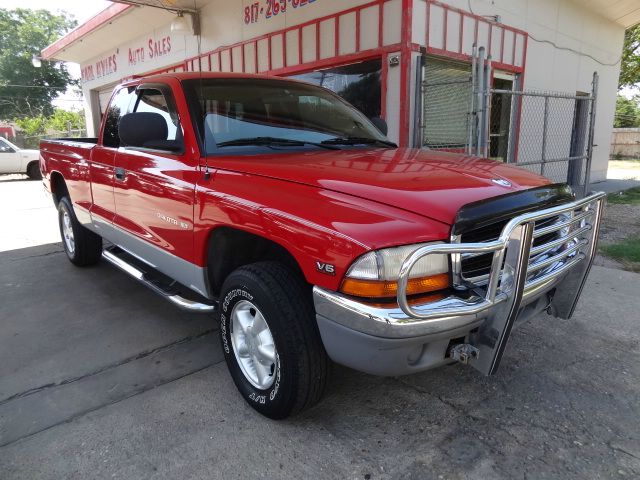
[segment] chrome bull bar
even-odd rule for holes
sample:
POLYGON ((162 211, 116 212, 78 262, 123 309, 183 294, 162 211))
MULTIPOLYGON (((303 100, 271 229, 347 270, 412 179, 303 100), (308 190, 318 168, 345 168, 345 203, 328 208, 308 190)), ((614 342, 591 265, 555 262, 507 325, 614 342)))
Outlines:
MULTIPOLYGON (((452 315, 473 314, 486 309, 505 300, 512 287, 517 285, 529 270, 540 270, 554 262, 575 254, 570 260, 542 277, 535 279, 531 284, 535 286, 550 278, 566 272, 570 267, 587 258, 591 259, 595 252, 597 236, 605 193, 599 192, 574 202, 534 212, 523 214, 512 219, 503 229, 498 239, 489 242, 427 245, 416 250, 404 261, 399 274, 397 300, 400 307, 405 314, 415 319, 426 320, 448 317, 452 315), (485 295, 481 302, 477 301, 448 310, 428 311, 417 311, 409 305, 406 292, 411 271, 417 262, 428 255, 439 254, 451 255, 456 254, 464 255, 469 254, 474 255, 493 253, 493 258, 485 295), (533 238, 571 225, 593 216, 592 223, 583 226, 569 233, 569 237, 576 237, 587 232, 591 232, 590 239, 580 239, 573 245, 555 256, 540 262, 520 265, 516 262, 505 261, 507 252, 515 250, 521 251, 519 255, 513 255, 514 260, 520 257, 528 259, 530 254, 538 254, 542 252, 541 247, 531 248, 533 238), (585 207, 591 207, 570 219, 534 232, 534 221, 569 212, 574 212, 585 207), (500 280, 506 276, 513 281, 503 281, 500 290, 498 286, 500 280), (586 253, 582 251, 583 246, 591 246, 586 253)), ((549 242, 549 246, 558 246, 568 241, 566 237, 549 242)))
POLYGON ((470 363, 485 374, 493 374, 498 366, 513 324, 519 312, 524 299, 557 288, 550 306, 552 313, 561 318, 570 318, 572 314, 583 287, 596 251, 598 234, 604 202, 605 193, 599 192, 580 200, 554 207, 517 216, 507 223, 496 240, 478 243, 437 244, 420 247, 404 261, 399 274, 397 299, 399 307, 409 318, 417 320, 433 320, 462 315, 476 315, 484 311, 487 318, 470 341, 480 350, 480 355, 470 363), (445 306, 438 302, 434 303, 432 308, 421 306, 419 311, 410 305, 406 292, 411 272, 416 263, 426 256, 437 254, 456 256, 493 254, 489 276, 483 285, 465 285, 473 293, 467 299, 459 298, 445 306), (559 237, 533 248, 534 239, 557 231, 559 237), (536 221, 559 218, 555 224, 535 230, 536 221))

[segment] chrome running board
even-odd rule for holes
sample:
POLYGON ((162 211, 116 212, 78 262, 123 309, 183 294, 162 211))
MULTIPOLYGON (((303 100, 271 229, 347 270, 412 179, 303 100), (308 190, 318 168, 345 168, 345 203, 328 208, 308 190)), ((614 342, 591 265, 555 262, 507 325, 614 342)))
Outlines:
POLYGON ((137 280, 159 295, 163 297, 179 308, 186 311, 200 313, 211 313, 215 311, 216 306, 211 304, 204 303, 188 299, 169 289, 165 289, 159 282, 154 282, 149 275, 116 254, 109 250, 103 250, 102 254, 102 258, 137 280))

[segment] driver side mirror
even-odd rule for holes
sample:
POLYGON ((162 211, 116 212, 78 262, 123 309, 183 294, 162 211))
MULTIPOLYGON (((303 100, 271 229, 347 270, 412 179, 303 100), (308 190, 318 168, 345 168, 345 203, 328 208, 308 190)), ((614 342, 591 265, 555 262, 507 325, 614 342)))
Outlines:
POLYGON ((377 116, 375 117, 371 117, 370 120, 378 130, 386 136, 388 132, 388 126, 386 122, 383 118, 377 116))

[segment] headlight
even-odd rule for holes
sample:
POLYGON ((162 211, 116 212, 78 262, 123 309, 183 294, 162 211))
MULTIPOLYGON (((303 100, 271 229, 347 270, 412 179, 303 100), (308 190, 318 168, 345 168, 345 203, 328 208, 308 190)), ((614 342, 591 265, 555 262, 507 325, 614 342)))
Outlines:
MULTIPOLYGON (((368 252, 357 259, 351 266, 347 272, 341 286, 340 291, 349 295, 372 298, 386 298, 395 297, 397 293, 397 283, 400 269, 403 263, 413 251, 428 244, 424 243, 384 249, 368 252)), ((445 289, 450 286, 449 271, 449 264, 447 256, 438 254, 425 256, 417 262, 411 272, 407 287, 407 295, 423 294, 445 289)))

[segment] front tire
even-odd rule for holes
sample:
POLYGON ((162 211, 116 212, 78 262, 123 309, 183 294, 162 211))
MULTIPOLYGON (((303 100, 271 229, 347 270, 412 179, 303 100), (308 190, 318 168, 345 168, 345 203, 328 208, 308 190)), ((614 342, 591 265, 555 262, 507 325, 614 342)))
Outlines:
POLYGON ((330 363, 322 344, 317 326, 309 287, 300 277, 283 265, 275 262, 261 262, 236 269, 224 282, 221 293, 220 334, 225 359, 232 378, 243 398, 258 412, 272 419, 281 419, 309 408, 320 400, 327 382, 330 363))
POLYGON ((101 259, 102 249, 102 238, 98 235, 83 227, 78 221, 73 210, 69 197, 66 196, 61 198, 58 204, 58 208, 59 226, 63 245, 66 255, 72 263, 78 266, 87 266, 96 264, 101 259))

